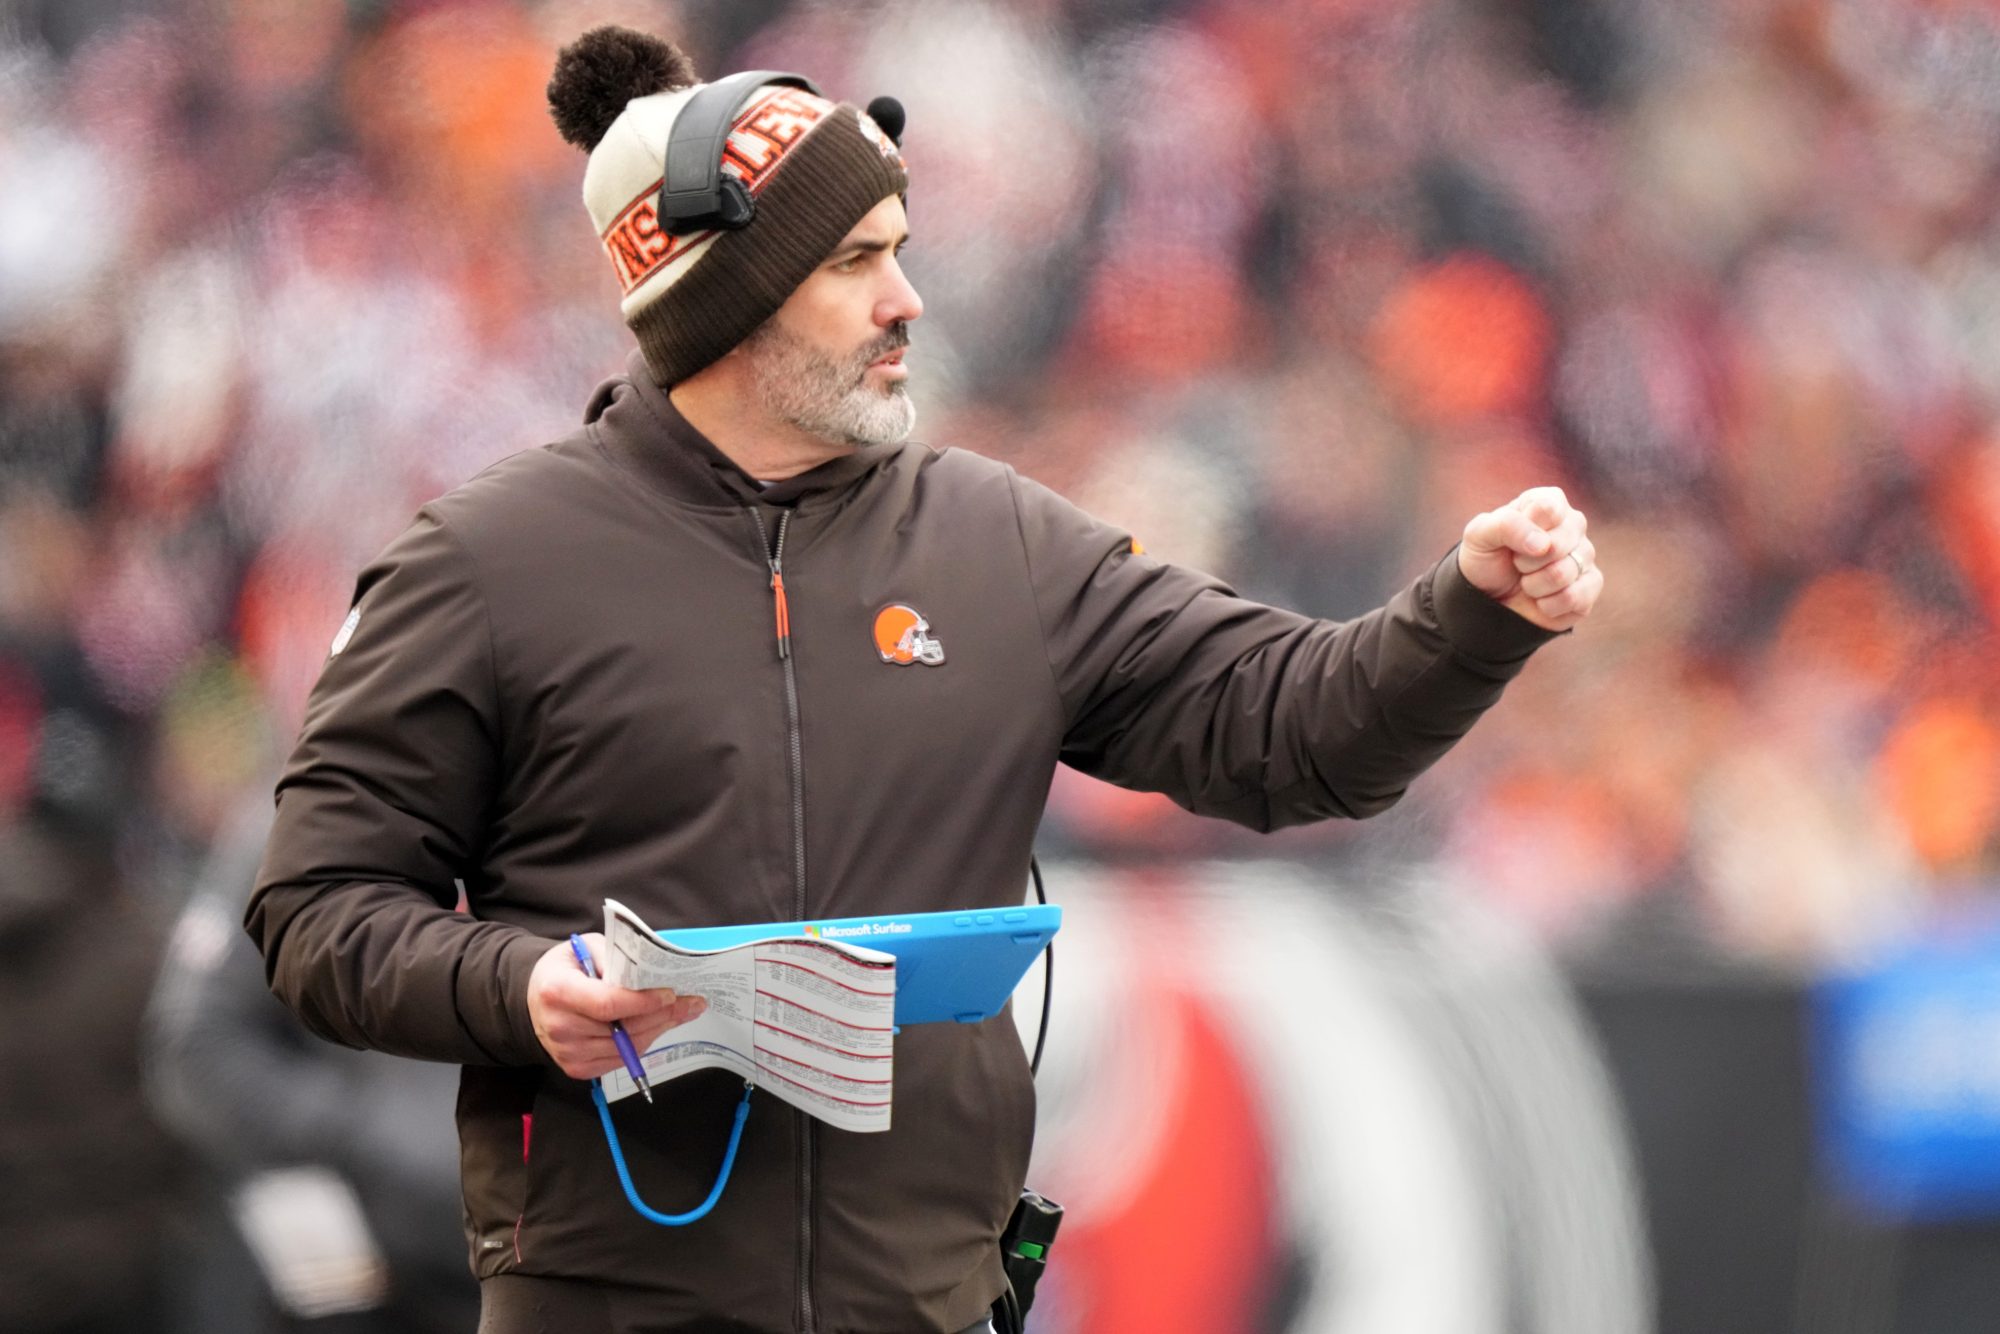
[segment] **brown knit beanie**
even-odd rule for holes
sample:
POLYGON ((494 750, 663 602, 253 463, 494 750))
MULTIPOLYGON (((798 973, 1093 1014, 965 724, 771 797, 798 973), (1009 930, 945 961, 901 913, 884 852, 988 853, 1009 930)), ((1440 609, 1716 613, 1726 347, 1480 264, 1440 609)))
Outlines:
POLYGON ((698 89, 692 65, 672 43, 633 30, 607 26, 592 30, 560 51, 548 89, 551 112, 563 137, 590 153, 583 184, 584 199, 621 287, 623 313, 660 385, 673 386, 725 355, 781 306, 855 224, 883 199, 907 191, 907 173, 897 146, 869 114, 794 86, 768 83, 756 87, 737 115, 721 163, 755 199, 755 217, 741 229, 671 235, 660 224, 658 209, 667 142, 674 121, 698 89))

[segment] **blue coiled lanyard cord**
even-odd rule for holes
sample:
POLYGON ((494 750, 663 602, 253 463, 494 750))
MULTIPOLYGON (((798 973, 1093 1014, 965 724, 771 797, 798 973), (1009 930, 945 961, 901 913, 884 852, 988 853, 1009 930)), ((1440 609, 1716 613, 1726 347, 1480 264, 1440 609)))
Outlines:
POLYGON ((723 1162, 716 1180, 706 1199, 696 1208, 679 1215, 668 1214, 652 1208, 641 1199, 631 1177, 600 1081, 592 1079, 591 1095, 596 1107, 621 1185, 632 1208, 648 1221, 667 1226, 682 1226, 695 1222, 708 1214, 721 1197, 733 1168, 749 1111, 751 1094, 754 1086, 746 1082, 743 1097, 735 1112, 734 1122, 723 1162))

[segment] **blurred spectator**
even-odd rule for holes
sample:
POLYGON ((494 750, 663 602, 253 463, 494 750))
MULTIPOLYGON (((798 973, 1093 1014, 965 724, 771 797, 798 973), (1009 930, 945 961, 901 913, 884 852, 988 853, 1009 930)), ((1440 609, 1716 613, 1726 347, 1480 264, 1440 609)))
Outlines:
POLYGON ((0 1034, 0 1210, 0 1284, 7 1329, 24 1334, 109 1334, 157 1328, 166 1290, 163 1258, 167 1229, 181 1198, 180 1163, 167 1137, 152 1121, 138 1096, 138 1018, 161 938, 157 918, 123 892, 109 858, 88 856, 74 840, 28 820, 0 826, 0 1007, 8 1016, 0 1034))
POLYGON ((168 1229, 184 1194, 180 1157, 141 1101, 139 1018, 159 953, 164 917, 132 884, 113 833, 119 770, 100 710, 79 686, 87 677, 74 660, 54 652, 39 658, 47 678, 0 650, 0 1014, 0 1257, 0 1318, 18 1334, 103 1334, 156 1328, 166 1288, 163 1260, 168 1229))
POLYGON ((261 799, 235 817, 210 858, 176 927, 151 1005, 146 1044, 146 1088, 155 1111, 198 1155, 208 1171, 212 1224, 188 1240, 193 1253, 180 1281, 188 1329, 343 1334, 461 1334, 478 1323, 478 1296, 467 1262, 460 1213, 456 1137, 451 1118, 456 1069, 340 1048, 310 1036, 266 989, 260 960, 240 931, 239 918, 270 826, 270 803, 261 799), (350 1236, 334 1225, 343 1209, 358 1210, 362 1230, 350 1236), (274 1221, 256 1208, 260 1198, 276 1199, 292 1217, 274 1221), (228 1208, 235 1226, 216 1225, 228 1208))

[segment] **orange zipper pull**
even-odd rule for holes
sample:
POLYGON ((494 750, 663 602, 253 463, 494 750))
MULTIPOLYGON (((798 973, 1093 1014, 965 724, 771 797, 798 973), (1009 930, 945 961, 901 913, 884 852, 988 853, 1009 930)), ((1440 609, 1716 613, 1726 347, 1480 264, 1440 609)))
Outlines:
POLYGON ((781 571, 773 566, 771 585, 775 595, 775 617, 779 655, 782 660, 790 656, 789 644, 790 634, 788 603, 781 571))

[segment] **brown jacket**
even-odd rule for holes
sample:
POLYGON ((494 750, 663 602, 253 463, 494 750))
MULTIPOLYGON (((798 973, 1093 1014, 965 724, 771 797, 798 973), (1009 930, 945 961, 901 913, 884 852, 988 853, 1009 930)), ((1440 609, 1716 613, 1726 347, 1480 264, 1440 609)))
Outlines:
MULTIPOLYGON (((979 1317, 1002 1286, 995 1241, 1027 1172, 1035 1096, 1012 1020, 911 1027, 898 1036, 895 1129, 869 1136, 832 1131, 769 1099, 754 1106, 733 1180, 712 1216, 683 1230, 645 1223, 624 1202, 584 1086, 555 1071, 532 1032, 523 994, 532 963, 567 932, 598 928, 607 894, 661 927, 948 909, 1017 901, 1056 762, 1260 829, 1384 810, 1490 706, 1545 634, 1468 586, 1450 557, 1377 613, 1337 625, 1246 602, 1212 579, 1133 552, 1130 538, 989 459, 914 445, 867 449, 762 491, 695 432, 639 369, 600 388, 580 433, 505 460, 434 504, 360 577, 352 635, 327 664, 279 791, 277 823, 247 918, 279 995, 327 1038, 465 1066, 457 1115, 473 1267, 656 1287, 663 1319, 709 1330, 956 1331, 979 1317), (890 604, 916 609, 945 653, 941 664, 885 662, 872 632, 890 604), (774 574, 780 574, 791 634, 781 648, 774 574), (452 911, 462 880, 471 915, 452 911)), ((713 1070, 667 1083, 656 1109, 621 1104, 623 1136, 642 1195, 662 1209, 688 1208, 711 1183, 741 1085, 713 1070)))

